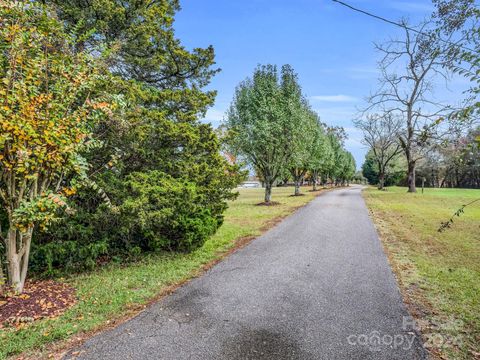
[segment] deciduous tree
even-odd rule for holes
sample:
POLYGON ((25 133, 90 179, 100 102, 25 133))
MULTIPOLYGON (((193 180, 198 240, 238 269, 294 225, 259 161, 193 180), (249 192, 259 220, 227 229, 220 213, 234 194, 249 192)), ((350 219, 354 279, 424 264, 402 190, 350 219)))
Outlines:
POLYGON ((300 108, 297 102, 299 98, 296 75, 289 65, 283 66, 279 75, 276 67, 272 65, 264 65, 255 69, 253 77, 244 81, 237 87, 234 99, 227 115, 227 127, 232 133, 231 147, 259 172, 265 184, 265 203, 270 203, 272 186, 291 158, 297 140, 298 128, 298 121, 291 121, 299 118, 298 112, 300 108))
POLYGON ((297 124, 296 129, 295 140, 292 146, 290 159, 287 166, 294 183, 294 196, 300 196, 300 187, 308 170, 310 170, 314 160, 313 156, 316 155, 314 152, 315 141, 317 140, 317 133, 319 126, 318 117, 309 107, 306 101, 301 101, 296 114, 297 118, 294 122, 297 124))
POLYGON ((315 119, 317 125, 315 127, 313 131, 313 140, 310 149, 310 155, 309 170, 311 174, 312 183, 313 187, 313 191, 316 191, 319 177, 326 174, 331 166, 333 166, 333 155, 331 146, 327 136, 324 124, 320 122, 319 116, 314 113, 312 115, 315 119))
POLYGON ((443 80, 448 79, 448 72, 445 67, 445 59, 442 54, 446 52, 446 39, 440 40, 438 32, 430 30, 427 22, 414 31, 404 22, 403 34, 401 38, 389 41, 381 45, 377 45, 377 49, 384 55, 379 65, 381 73, 380 88, 369 99, 369 103, 364 112, 377 111, 400 117, 403 121, 403 131, 399 133, 398 139, 407 159, 408 169, 408 192, 416 192, 415 177, 416 164, 431 148, 432 141, 442 136, 438 134, 439 126, 451 110, 450 105, 435 101, 433 94, 434 88, 434 80, 439 78, 443 80))
POLYGON ((378 189, 383 191, 387 169, 389 164, 402 150, 398 139, 402 124, 401 119, 391 113, 387 113, 380 115, 368 115, 355 121, 355 125, 363 132, 363 141, 371 150, 377 164, 378 170, 378 189))
POLYGON ((80 172, 83 164, 80 154, 91 134, 95 122, 102 110, 107 110, 109 104, 92 99, 100 75, 96 68, 94 59, 82 52, 72 52, 72 40, 63 30, 62 24, 49 9, 34 3, 16 2, 9 3, 1 2, 0 10, 0 202, 7 215, 7 229, 0 232, 5 245, 8 282, 18 292, 22 292, 27 274, 32 237, 35 226, 45 227, 52 221, 58 208, 65 205, 64 197, 74 192, 64 180, 76 172, 80 172))

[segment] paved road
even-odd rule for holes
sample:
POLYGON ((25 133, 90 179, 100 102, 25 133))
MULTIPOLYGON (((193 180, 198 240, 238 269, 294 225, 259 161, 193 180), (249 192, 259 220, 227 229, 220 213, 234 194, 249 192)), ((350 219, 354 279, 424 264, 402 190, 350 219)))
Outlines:
POLYGON ((205 275, 190 282, 131 320, 112 330, 92 338, 82 346, 80 359, 189 359, 194 360, 223 359, 229 360, 246 359, 329 359, 424 359, 424 351, 415 332, 403 325, 406 311, 394 278, 362 198, 360 186, 325 193, 265 234, 212 269, 205 275))

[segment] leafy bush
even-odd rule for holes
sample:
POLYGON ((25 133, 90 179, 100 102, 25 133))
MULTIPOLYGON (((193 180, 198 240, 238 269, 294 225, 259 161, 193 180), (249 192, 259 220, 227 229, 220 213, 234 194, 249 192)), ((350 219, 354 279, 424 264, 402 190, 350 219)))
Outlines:
POLYGON ((107 253, 108 249, 108 245, 105 241, 93 242, 82 245, 75 241, 64 241, 60 242, 50 242, 34 248, 32 256, 32 271, 42 272, 47 275, 55 275, 57 272, 57 268, 62 268, 66 271, 73 271, 81 269, 93 269, 95 266, 99 257, 107 253))
POLYGON ((159 171, 151 171, 147 173, 133 173, 128 176, 125 184, 127 188, 128 197, 119 209, 122 226, 120 236, 129 238, 144 250, 154 250, 165 249, 185 251, 189 251, 202 245, 208 237, 214 233, 220 224, 208 207, 204 207, 204 194, 199 193, 195 184, 184 180, 179 180, 159 171))
MULTIPOLYGON (((196 184, 182 179, 176 179, 169 175, 157 170, 143 173, 135 172, 127 176, 124 182, 118 182, 118 193, 125 194, 120 204, 111 208, 100 204, 93 213, 86 212, 86 206, 78 206, 75 215, 63 219, 48 230, 35 238, 32 256, 32 269, 38 273, 55 274, 56 270, 75 271, 94 268, 98 261, 104 257, 113 258, 123 258, 136 257, 142 253, 162 250, 179 251, 190 251, 202 245, 216 231, 223 221, 223 216, 218 211, 224 212, 215 202, 208 206, 208 194, 196 184)), ((92 191, 86 190, 76 198, 78 203, 92 201, 92 191)))
MULTIPOLYGON (((46 275, 54 275, 61 269, 68 272, 93 269, 101 256, 107 256, 110 252, 110 245, 106 236, 109 225, 100 226, 103 222, 110 209, 105 206, 99 206, 95 212, 88 212, 84 208, 76 206, 74 215, 64 217, 50 227, 45 231, 39 232, 34 236, 32 248, 31 261, 31 270, 36 273, 42 273, 46 275)), ((90 190, 83 190, 80 194, 76 196, 77 200, 88 202, 92 195, 90 190)))
MULTIPOLYGON (((385 180, 385 186, 403 185, 406 186, 406 172, 405 167, 403 163, 400 158, 396 158, 388 166, 386 175, 385 180)), ((370 150, 365 157, 365 161, 362 166, 362 170, 363 176, 367 179, 369 184, 373 185, 377 185, 379 181, 379 176, 378 165, 373 156, 372 152, 370 150)))

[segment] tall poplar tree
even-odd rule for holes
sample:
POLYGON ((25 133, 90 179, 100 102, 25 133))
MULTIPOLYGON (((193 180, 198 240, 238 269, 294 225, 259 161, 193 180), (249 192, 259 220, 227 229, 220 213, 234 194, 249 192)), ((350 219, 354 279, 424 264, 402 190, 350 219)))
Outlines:
POLYGON ((232 132, 231 145, 233 149, 259 172, 265 183, 265 203, 270 204, 272 187, 274 183, 288 164, 297 146, 296 142, 298 137, 301 106, 300 102, 301 92, 298 83, 297 76, 289 65, 284 65, 279 75, 276 66, 271 65, 264 65, 256 68, 252 77, 245 80, 237 87, 233 101, 227 115, 227 128, 232 132))
POLYGON ((313 141, 310 147, 310 153, 309 170, 311 174, 311 178, 313 187, 313 191, 317 191, 317 185, 320 177, 323 176, 325 179, 325 175, 328 171, 329 167, 333 167, 333 154, 324 126, 320 121, 317 114, 313 113, 312 115, 315 119, 317 125, 313 131, 313 141))

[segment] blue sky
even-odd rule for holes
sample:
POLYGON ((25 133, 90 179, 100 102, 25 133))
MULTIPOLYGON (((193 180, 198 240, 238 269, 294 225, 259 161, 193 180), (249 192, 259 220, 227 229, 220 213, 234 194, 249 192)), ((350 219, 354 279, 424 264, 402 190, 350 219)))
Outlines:
MULTIPOLYGON (((327 124, 343 126, 349 135, 346 146, 355 156, 358 168, 362 165, 367 148, 361 144, 361 134, 353 126, 352 121, 366 96, 376 88, 377 80, 376 64, 380 56, 374 49, 373 43, 383 41, 399 33, 400 29, 352 11, 328 0, 184 0, 180 2, 183 9, 177 14, 175 27, 177 35, 187 48, 215 46, 217 67, 223 69, 214 79, 209 87, 218 91, 216 103, 208 112, 204 120, 216 127, 222 121, 225 111, 231 102, 236 85, 252 73, 257 64, 291 64, 299 75, 300 82, 313 107, 327 124)), ((345 0, 350 4, 395 20, 405 16, 414 22, 421 20, 434 9, 430 1, 426 0, 345 0)), ((447 94, 447 97, 458 97, 458 94, 447 94)))

